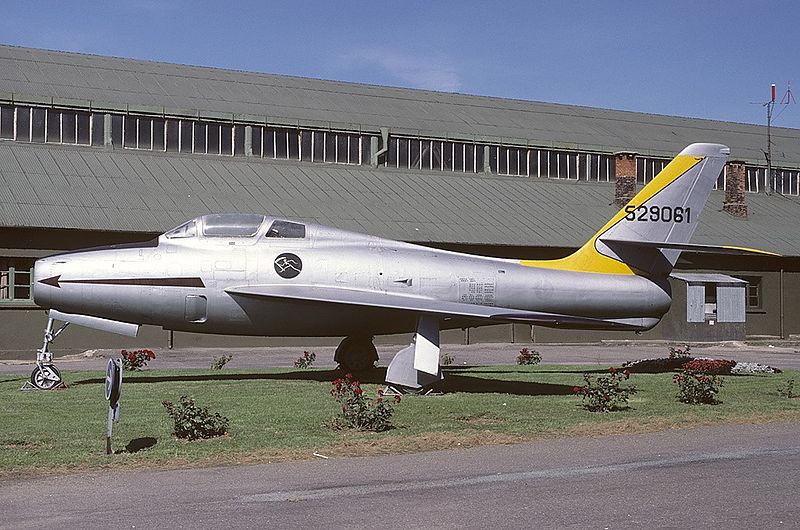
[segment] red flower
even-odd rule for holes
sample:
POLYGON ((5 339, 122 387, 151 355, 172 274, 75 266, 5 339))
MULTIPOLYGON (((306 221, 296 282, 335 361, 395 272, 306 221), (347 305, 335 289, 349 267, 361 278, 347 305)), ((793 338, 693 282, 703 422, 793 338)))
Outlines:
POLYGON ((582 392, 583 391, 583 387, 575 386, 572 388, 572 392, 577 394, 582 392))
POLYGON ((609 371, 611 374, 616 374, 617 370, 615 367, 611 367, 610 366, 609 371))

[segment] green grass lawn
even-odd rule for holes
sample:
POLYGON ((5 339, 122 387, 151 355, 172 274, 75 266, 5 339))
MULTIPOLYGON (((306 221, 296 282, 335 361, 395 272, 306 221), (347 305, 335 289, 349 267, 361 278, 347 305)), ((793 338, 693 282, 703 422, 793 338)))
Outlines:
MULTIPOLYGON (((634 374, 629 381, 640 389, 630 402, 631 409, 608 414, 585 412, 571 388, 581 384, 584 371, 598 371, 598 366, 584 367, 552 365, 531 367, 495 366, 447 369, 443 396, 405 396, 395 408, 394 429, 383 433, 363 433, 330 430, 324 423, 337 412, 337 405, 329 393, 332 380, 341 374, 332 370, 149 370, 137 373, 125 373, 121 401, 121 422, 114 426, 113 445, 118 454, 105 456, 107 404, 104 398, 103 372, 65 372, 68 389, 50 392, 19 392, 25 376, 0 376, 0 474, 63 472, 70 469, 204 465, 311 458, 314 451, 331 456, 406 452, 491 443, 513 443, 543 436, 642 432, 694 425, 733 422, 800 421, 800 399, 781 398, 776 389, 789 378, 800 379, 797 370, 775 375, 726 376, 720 404, 692 406, 677 402, 672 374, 634 374), (181 395, 193 396, 199 405, 230 418, 230 436, 192 442, 177 441, 171 434, 172 424, 161 403, 164 399, 176 402, 181 395), (124 450, 129 444, 150 446, 134 452, 124 450)), ((382 382, 386 370, 378 370, 363 380, 365 391, 373 396, 382 382)))

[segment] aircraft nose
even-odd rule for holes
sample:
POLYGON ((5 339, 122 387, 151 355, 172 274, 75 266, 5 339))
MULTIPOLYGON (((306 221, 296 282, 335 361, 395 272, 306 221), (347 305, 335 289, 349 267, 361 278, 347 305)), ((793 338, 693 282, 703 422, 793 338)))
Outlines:
POLYGON ((32 284, 34 302, 41 307, 49 307, 52 296, 52 290, 56 288, 47 280, 52 277, 52 262, 47 258, 43 258, 36 261, 34 265, 32 284))

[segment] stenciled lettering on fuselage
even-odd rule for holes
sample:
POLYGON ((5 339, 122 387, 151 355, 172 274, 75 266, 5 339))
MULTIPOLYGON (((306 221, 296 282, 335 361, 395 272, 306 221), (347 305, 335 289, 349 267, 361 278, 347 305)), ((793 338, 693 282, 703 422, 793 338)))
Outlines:
POLYGON ((691 208, 678 206, 660 206, 654 205, 649 207, 642 205, 638 206, 630 205, 625 207, 626 214, 625 219, 629 221, 650 222, 658 222, 691 223, 691 208))
POLYGON ((459 277, 459 300, 464 303, 486 306, 495 306, 495 283, 494 279, 489 278, 459 277))
POLYGON ((282 253, 274 260, 274 268, 278 275, 286 279, 292 279, 299 275, 302 269, 302 261, 298 256, 292 253, 282 253))

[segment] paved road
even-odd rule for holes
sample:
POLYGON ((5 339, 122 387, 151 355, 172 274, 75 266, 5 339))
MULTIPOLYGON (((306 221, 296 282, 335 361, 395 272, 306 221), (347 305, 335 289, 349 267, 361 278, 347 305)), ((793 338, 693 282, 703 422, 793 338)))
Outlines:
MULTIPOLYGON (((502 344, 444 345, 442 351, 453 356, 457 365, 513 364, 521 348, 526 346, 542 353, 542 363, 618 365, 626 361, 655 357, 662 357, 668 355, 668 346, 664 344, 632 342, 558 345, 548 344, 502 344)), ((234 368, 291 367, 296 359, 302 355, 304 349, 314 351, 317 355, 316 367, 333 367, 334 347, 263 347, 259 348, 208 348, 157 350, 157 360, 151 362, 149 366, 153 368, 209 368, 216 357, 231 353, 233 358, 227 367, 234 368)), ((743 343, 718 343, 692 347, 692 353, 696 355, 762 363, 784 369, 800 369, 800 347, 795 343, 776 343, 776 345, 754 345, 743 343)), ((56 362, 62 371, 93 370, 105 370, 106 360, 109 356, 119 356, 119 350, 93 350, 85 354, 80 354, 57 358, 56 362)), ((11 360, 0 360, 0 373, 29 373, 33 367, 33 354, 31 359, 11 360)), ((385 367, 402 346, 378 346, 381 365, 385 367)))
POLYGON ((387 527, 408 528, 626 528, 630 527, 717 528, 798 528, 800 524, 800 472, 800 427, 796 424, 770 424, 709 427, 630 436, 555 439, 520 445, 485 447, 411 455, 336 459, 236 467, 163 471, 107 472, 36 479, 0 481, 0 528, 80 527, 179 528, 214 527, 343 528, 387 527))

